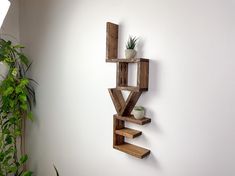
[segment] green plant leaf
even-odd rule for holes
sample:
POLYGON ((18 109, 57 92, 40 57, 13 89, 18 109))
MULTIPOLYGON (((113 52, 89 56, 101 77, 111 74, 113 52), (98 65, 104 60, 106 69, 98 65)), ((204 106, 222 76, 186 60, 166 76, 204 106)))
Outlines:
POLYGON ((23 91, 23 89, 21 85, 18 85, 15 90, 17 94, 24 92, 23 91))
POLYGON ((27 111, 28 107, 26 103, 22 104, 20 106, 22 110, 27 111))
POLYGON ((56 172, 56 175, 59 176, 59 173, 55 165, 53 165, 56 172))
POLYGON ((29 60, 28 59, 25 55, 21 54, 19 56, 22 62, 26 65, 30 64, 29 63, 29 60))
POLYGON ((27 96, 24 94, 20 94, 18 98, 19 98, 20 101, 24 103, 25 102, 27 101, 27 96))
POLYGON ((27 118, 31 120, 32 122, 34 120, 33 115, 34 114, 30 111, 27 115, 27 118))
POLYGON ((26 155, 22 155, 24 156, 21 156, 20 160, 20 164, 24 164, 28 159, 28 156, 26 155))
POLYGON ((3 93, 4 96, 7 96, 13 93, 14 92, 14 88, 12 87, 8 87, 3 93))
POLYGON ((20 45, 15 45, 14 48, 17 49, 21 49, 25 47, 21 45, 20 45))
POLYGON ((27 171, 25 172, 24 172, 20 175, 25 176, 32 176, 33 173, 31 171, 27 171))
POLYGON ((8 172, 11 173, 16 173, 18 168, 16 167, 18 166, 11 166, 10 168, 9 166, 8 172))
POLYGON ((20 84, 21 86, 25 86, 29 84, 29 80, 27 78, 23 78, 22 80, 21 78, 20 84))
POLYGON ((128 40, 126 44, 126 49, 135 49, 135 47, 137 43, 138 38, 130 36, 129 36, 128 40))
POLYGON ((3 39, 0 39, 0 62, 5 62, 9 67, 7 76, 2 79, 4 80, 0 82, 0 176, 12 175, 17 176, 31 176, 33 172, 27 171, 23 172, 23 165, 28 159, 27 155, 20 157, 18 156, 19 152, 17 149, 17 138, 21 136, 22 126, 22 120, 26 117, 32 120, 33 114, 32 116, 31 108, 35 99, 35 92, 33 87, 31 84, 31 77, 30 79, 26 77, 26 73, 30 66, 28 58, 24 54, 20 49, 24 47, 20 45, 13 45, 11 41, 7 41, 3 39))

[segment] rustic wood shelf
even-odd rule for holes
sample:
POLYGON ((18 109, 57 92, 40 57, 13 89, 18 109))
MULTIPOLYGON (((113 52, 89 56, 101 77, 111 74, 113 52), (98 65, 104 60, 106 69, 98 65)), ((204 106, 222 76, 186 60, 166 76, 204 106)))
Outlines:
POLYGON ((141 159, 149 155, 150 154, 150 150, 131 144, 127 143, 123 143, 125 144, 117 145, 112 146, 116 149, 131 155, 141 159))
POLYGON ((142 119, 135 119, 133 115, 127 116, 120 116, 116 114, 115 116, 114 114, 114 117, 120 120, 129 122, 134 123, 140 125, 144 125, 151 122, 151 119, 146 117, 145 117, 142 119))
POLYGON ((113 116, 113 147, 118 150, 139 158, 143 158, 150 154, 150 150, 131 144, 125 142, 125 138, 134 138, 141 135, 143 132, 139 131, 125 127, 125 122, 129 122, 141 125, 143 125, 151 122, 151 119, 145 117, 139 120, 134 118, 131 114, 132 111, 143 91, 148 91, 149 77, 149 59, 141 58, 134 58, 128 59, 122 58, 118 58, 118 25, 108 22, 106 28, 106 62, 115 63, 117 68, 116 73, 116 88, 112 88, 108 89, 115 108, 117 112, 117 114, 113 116), (128 64, 137 64, 137 86, 132 86, 128 85, 128 64), (130 94, 125 101, 122 91, 124 90, 130 91, 130 94))
POLYGON ((136 86, 126 86, 124 87, 120 86, 115 87, 119 90, 135 91, 136 92, 144 91, 148 91, 148 88, 140 88, 136 86))
POLYGON ((106 59, 106 62, 117 63, 117 62, 130 63, 145 62, 149 62, 149 59, 141 58, 133 58, 129 59, 123 58, 114 58, 112 59, 106 59))
POLYGON ((129 138, 134 138, 139 136, 143 133, 140 131, 128 128, 122 128, 124 129, 116 130, 115 132, 116 134, 129 138))

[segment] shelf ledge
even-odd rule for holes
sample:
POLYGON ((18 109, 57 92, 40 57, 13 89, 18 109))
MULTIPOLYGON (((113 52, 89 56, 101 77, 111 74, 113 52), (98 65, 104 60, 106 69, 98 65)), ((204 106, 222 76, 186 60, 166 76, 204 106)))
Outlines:
POLYGON ((116 114, 115 113, 114 117, 120 120, 121 120, 137 124, 142 125, 144 125, 151 122, 151 119, 146 117, 145 117, 141 119, 135 119, 133 115, 129 116, 120 116, 116 114))
POLYGON ((122 128, 124 129, 116 130, 115 133, 116 134, 129 138, 134 138, 139 136, 143 133, 140 131, 128 128, 122 128))
POLYGON ((114 148, 118 150, 126 153, 136 157, 142 159, 150 154, 150 150, 131 144, 127 143, 123 143, 125 144, 117 145, 113 146, 114 148))
POLYGON ((106 62, 116 63, 115 62, 117 63, 118 62, 132 63, 143 62, 149 62, 149 59, 141 58, 133 58, 129 59, 123 58, 113 58, 109 59, 106 59, 106 62))
POLYGON ((136 86, 117 86, 116 88, 119 90, 136 91, 134 92, 144 91, 148 91, 148 88, 140 88, 136 86))

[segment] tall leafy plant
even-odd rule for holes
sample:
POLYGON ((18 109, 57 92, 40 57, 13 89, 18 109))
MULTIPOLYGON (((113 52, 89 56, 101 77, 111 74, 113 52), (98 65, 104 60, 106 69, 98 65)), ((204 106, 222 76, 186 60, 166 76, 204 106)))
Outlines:
POLYGON ((27 118, 32 120, 32 106, 36 104, 35 97, 35 92, 32 83, 35 82, 33 79, 27 77, 27 71, 29 70, 30 66, 28 58, 23 54, 21 45, 13 45, 11 41, 7 41, 3 39, 0 39, 0 62, 4 62, 9 68, 7 74, 0 83, 0 176, 8 176, 12 175, 17 176, 31 176, 32 172, 24 169, 24 166, 28 158, 27 154, 22 154, 21 150, 18 150, 18 141, 22 142, 23 128, 23 124, 25 119, 27 118))

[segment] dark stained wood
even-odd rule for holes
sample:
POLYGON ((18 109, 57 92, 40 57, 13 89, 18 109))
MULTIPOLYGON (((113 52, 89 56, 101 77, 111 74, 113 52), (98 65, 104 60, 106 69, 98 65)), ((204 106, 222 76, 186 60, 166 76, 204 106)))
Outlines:
POLYGON ((111 89, 108 89, 114 105, 116 110, 118 114, 121 114, 123 109, 125 108, 125 104, 126 104, 123 96, 121 91, 115 88, 111 89))
POLYGON ((118 57, 118 25, 113 23, 107 22, 106 27, 106 58, 109 59, 114 59, 118 57))
POLYGON ((128 63, 119 62, 115 65, 117 65, 116 82, 116 87, 121 86, 127 86, 128 82, 128 63))
POLYGON ((149 78, 149 62, 140 62, 138 63, 137 76, 138 74, 137 79, 137 84, 140 89, 143 89, 148 90, 149 78))
POLYGON ((125 122, 118 119, 114 116, 113 119, 113 145, 119 145, 124 143, 124 136, 116 134, 115 131, 118 130, 122 129, 124 128, 124 124, 125 122))
POLYGON ((134 58, 128 59, 122 58, 118 58, 116 59, 106 59, 106 62, 116 63, 119 62, 130 63, 145 62, 149 62, 149 59, 141 58, 134 58))
POLYGON ((141 91, 137 92, 131 91, 126 101, 126 104, 123 108, 119 114, 123 115, 124 116, 129 116, 131 113, 139 98, 142 93, 141 91))
POLYGON ((150 150, 131 144, 127 143, 125 143, 121 145, 115 145, 114 148, 121 151, 136 157, 141 159, 149 155, 150 154, 150 150))
POLYGON ((139 136, 143 133, 140 131, 128 128, 124 128, 122 129, 116 130, 115 133, 116 134, 129 138, 134 138, 139 136))
POLYGON ((121 120, 137 124, 142 125, 144 125, 151 122, 151 119, 146 117, 145 117, 142 119, 135 119, 133 115, 127 116, 114 115, 114 117, 120 120, 121 120))

